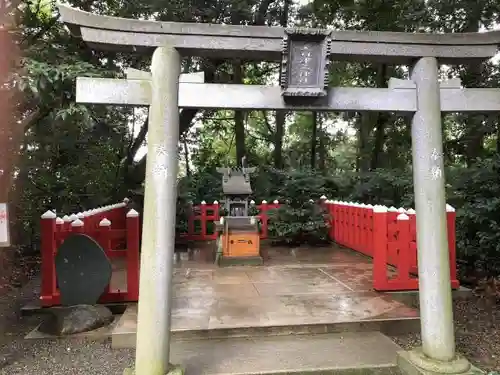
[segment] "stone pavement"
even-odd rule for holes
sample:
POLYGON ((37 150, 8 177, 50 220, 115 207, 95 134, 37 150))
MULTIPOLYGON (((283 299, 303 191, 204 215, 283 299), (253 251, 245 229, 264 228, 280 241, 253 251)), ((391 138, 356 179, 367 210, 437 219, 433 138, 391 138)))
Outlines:
MULTIPOLYGON (((418 311, 403 304, 387 294, 374 292, 371 288, 371 264, 369 259, 345 250, 329 249, 312 250, 303 258, 298 254, 268 259, 265 266, 219 268, 207 263, 194 262, 196 269, 184 263, 174 270, 174 292, 172 316, 172 330, 178 337, 193 333, 194 337, 207 336, 215 337, 217 332, 223 332, 225 337, 232 330, 241 330, 235 335, 241 335, 243 331, 264 329, 277 331, 279 327, 297 333, 315 332, 314 326, 323 332, 335 332, 348 330, 360 330, 355 325, 384 322, 393 327, 397 321, 418 323, 418 311), (343 328, 331 328, 335 325, 344 325, 343 328)), ((117 347, 131 347, 135 342, 137 311, 135 305, 128 308, 113 332, 113 344, 117 347)), ((375 324, 375 330, 385 330, 375 324)))

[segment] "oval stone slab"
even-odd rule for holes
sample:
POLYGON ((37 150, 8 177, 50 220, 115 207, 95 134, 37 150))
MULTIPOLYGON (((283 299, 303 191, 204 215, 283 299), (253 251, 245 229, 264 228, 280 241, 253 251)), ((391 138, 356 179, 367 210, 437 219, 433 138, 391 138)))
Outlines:
POLYGON ((55 265, 57 278, 61 297, 61 303, 64 306, 83 305, 92 305, 96 303, 111 280, 112 270, 111 264, 102 247, 93 239, 87 235, 79 234, 68 236, 58 249, 55 259, 55 265))

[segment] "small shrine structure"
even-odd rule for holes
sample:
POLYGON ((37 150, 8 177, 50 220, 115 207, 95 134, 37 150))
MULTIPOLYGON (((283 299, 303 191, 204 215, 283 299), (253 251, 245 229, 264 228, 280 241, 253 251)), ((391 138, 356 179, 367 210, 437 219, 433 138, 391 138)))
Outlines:
POLYGON ((242 168, 217 168, 217 172, 222 173, 222 183, 223 193, 225 197, 224 207, 228 215, 221 218, 218 224, 216 222, 217 240, 217 250, 216 261, 219 265, 234 264, 262 264, 262 258, 260 254, 260 234, 258 220, 254 217, 249 216, 249 198, 252 193, 250 181, 250 174, 255 172, 255 168, 246 167, 245 158, 242 159, 242 168))

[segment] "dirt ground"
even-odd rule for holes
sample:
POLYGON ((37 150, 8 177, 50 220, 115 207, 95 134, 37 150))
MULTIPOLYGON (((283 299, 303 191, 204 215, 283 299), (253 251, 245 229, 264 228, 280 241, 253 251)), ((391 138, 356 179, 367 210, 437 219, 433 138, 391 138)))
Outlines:
MULTIPOLYGON (((456 300, 454 303, 454 310, 457 351, 464 355, 475 365, 481 369, 488 372, 500 372, 500 304, 495 304, 479 295, 475 295, 465 300, 456 300)), ((392 339, 405 349, 409 349, 420 345, 420 334, 407 335, 392 337, 392 339)))
MULTIPOLYGON (((33 271, 23 272, 33 268, 25 264, 22 271, 15 272, 18 276, 9 279, 9 284, 14 286, 2 286, 0 294, 0 333, 0 371, 1 375, 59 375, 74 374, 109 375, 122 374, 124 368, 132 365, 134 356, 133 350, 111 350, 109 341, 99 342, 80 340, 24 340, 24 336, 39 323, 39 316, 21 317, 19 308, 35 298, 39 282, 33 271)), ((488 372, 500 371, 500 305, 479 295, 475 295, 466 300, 455 300, 455 312, 457 349, 480 368, 488 372)), ((406 350, 421 343, 419 335, 402 335, 392 338, 406 350)))

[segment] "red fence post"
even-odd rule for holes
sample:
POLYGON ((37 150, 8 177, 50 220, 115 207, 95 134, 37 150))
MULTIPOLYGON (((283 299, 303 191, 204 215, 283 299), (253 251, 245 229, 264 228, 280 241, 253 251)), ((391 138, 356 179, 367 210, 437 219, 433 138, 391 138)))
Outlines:
POLYGON ((387 283, 387 257, 388 237, 387 239, 388 231, 388 210, 386 206, 374 206, 373 209, 373 286, 375 290, 383 290, 387 283))
MULTIPOLYGON (((220 219, 220 205, 218 201, 216 199, 213 203, 214 209, 213 208, 214 214, 214 223, 219 221, 220 219)), ((214 232, 214 240, 216 237, 216 232, 214 232)))
POLYGON ((41 217, 41 278, 41 291, 40 300, 43 307, 52 306, 53 297, 56 291, 56 278, 54 256, 57 250, 55 232, 56 234, 56 214, 51 211, 46 211, 41 217))
POLYGON ((260 211, 260 218, 262 223, 261 232, 261 239, 266 239, 268 236, 268 214, 267 216, 268 205, 266 200, 263 200, 260 206, 258 207, 260 211))
POLYGON ((201 240, 207 240, 207 212, 206 203, 207 202, 203 201, 201 203, 200 210, 201 230, 200 237, 201 235, 201 240))
POLYGON ((85 230, 84 222, 78 219, 71 223, 71 231, 72 233, 76 233, 83 234, 85 230))
POLYGON ((416 214, 415 210, 411 208, 405 212, 409 218, 410 224, 410 250, 409 248, 410 254, 410 272, 414 274, 418 274, 417 248, 416 237, 416 214))
POLYGON ((446 206, 447 216, 447 230, 449 251, 450 271, 450 275, 452 288, 457 289, 459 286, 459 282, 457 278, 457 270, 456 247, 456 214, 455 210, 451 205, 447 204, 446 206))
POLYGON ((127 299, 130 301, 137 301, 139 296, 139 282, 140 260, 139 250, 140 244, 140 226, 139 213, 132 209, 126 214, 127 252, 127 299))
POLYGON ((350 248, 352 248, 353 244, 353 217, 352 202, 346 202, 345 206, 344 207, 346 211, 345 219, 346 227, 346 246, 350 248))
POLYGON ((338 202, 337 202, 335 211, 337 216, 336 223, 337 227, 336 236, 336 242, 341 245, 345 245, 345 217, 344 202, 340 201, 338 202))
POLYGON ((112 222, 106 218, 104 218, 99 222, 97 232, 98 233, 97 238, 98 241, 101 246, 106 254, 107 257, 112 257, 112 250, 110 234, 112 222))
POLYGON ((352 207, 353 215, 353 237, 352 239, 353 249, 357 251, 361 251, 360 240, 361 233, 360 228, 361 230, 360 223, 360 215, 361 205, 358 203, 353 203, 352 207))
POLYGON ((392 205, 388 210, 387 218, 388 224, 388 234, 387 232, 388 237, 387 258, 387 263, 396 267, 397 263, 397 255, 396 250, 397 250, 395 246, 391 246, 391 242, 392 243, 396 244, 396 240, 394 236, 396 232, 395 228, 397 228, 397 219, 399 212, 397 208, 392 205))
MULTIPOLYGON (((403 283, 407 284, 410 279, 410 268, 411 264, 410 243, 411 239, 410 234, 410 220, 409 216, 404 213, 400 213, 397 218, 398 232, 398 247, 396 256, 397 274, 397 281, 403 283)), ((403 290, 405 285, 402 285, 403 290)))

